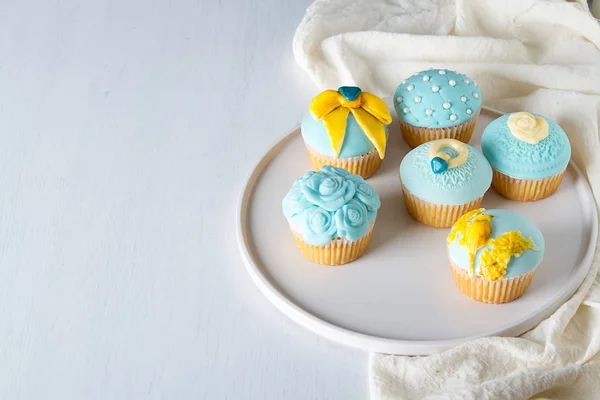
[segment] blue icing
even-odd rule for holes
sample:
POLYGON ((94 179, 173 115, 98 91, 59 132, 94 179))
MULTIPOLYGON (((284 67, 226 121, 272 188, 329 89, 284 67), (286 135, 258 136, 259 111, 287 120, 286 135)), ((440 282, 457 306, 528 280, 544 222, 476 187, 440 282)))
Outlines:
MULTIPOLYGON (((434 141, 421 145, 409 152, 404 158, 400 166, 400 176, 403 184, 413 195, 427 201, 439 204, 463 204, 475 200, 484 194, 490 186, 492 178, 492 171, 490 165, 482 154, 472 146, 466 145, 469 153, 466 161, 460 166, 448 169, 441 173, 436 173, 432 170, 428 153, 430 147, 434 141)), ((457 154, 453 148, 445 147, 441 149, 454 158, 457 154)))
POLYGON ((433 128, 442 128, 454 126, 464 123, 476 114, 481 106, 481 93, 477 85, 468 76, 448 70, 432 69, 415 74, 398 86, 394 96, 394 107, 398 115, 399 119, 414 126, 433 128), (448 108, 443 107, 446 102, 448 108), (453 114, 457 118, 453 120, 453 114), (451 81, 455 83, 451 86, 451 81), (436 86, 438 90, 434 92, 436 86), (431 110, 430 115, 427 110, 431 110))
MULTIPOLYGON (((344 138, 343 144, 338 158, 349 158, 359 156, 374 150, 374 146, 370 141, 356 121, 352 113, 348 113, 346 131, 344 138)), ((333 151, 330 139, 322 121, 316 120, 309 113, 304 118, 301 125, 301 132, 306 145, 317 152, 326 156, 333 157, 333 151)))
POLYGON ((482 135, 482 151, 494 168, 504 174, 515 178, 536 180, 546 178, 560 173, 568 164, 571 154, 571 147, 567 135, 556 123, 541 115, 532 113, 533 115, 542 117, 548 122, 549 128, 548 136, 536 144, 530 144, 518 139, 512 135, 507 124, 508 119, 511 114, 507 114, 491 122, 485 129, 482 135))
MULTIPOLYGON (((492 215, 496 218, 491 219, 492 231, 491 238, 495 238, 508 231, 517 230, 526 238, 532 238, 537 250, 533 249, 529 249, 522 253, 520 257, 511 257, 505 274, 504 279, 515 277, 523 274, 535 268, 540 262, 543 256, 545 245, 543 236, 539 229, 530 221, 521 215, 512 211, 494 209, 496 210, 487 210, 483 213, 492 215)), ((462 269, 469 270, 468 250, 457 243, 460 238, 460 233, 454 242, 450 244, 448 248, 448 254, 452 261, 462 269)), ((492 246, 485 246, 478 250, 475 256, 475 275, 479 274, 480 257, 484 249, 490 248, 492 246)))
POLYGON ((282 205, 283 212, 293 230, 301 235, 306 243, 318 246, 326 245, 334 238, 345 238, 350 241, 357 240, 367 233, 376 216, 377 212, 381 205, 379 197, 375 190, 361 177, 338 168, 329 166, 323 166, 320 172, 307 172, 301 177, 295 180, 290 190, 283 200, 282 205))

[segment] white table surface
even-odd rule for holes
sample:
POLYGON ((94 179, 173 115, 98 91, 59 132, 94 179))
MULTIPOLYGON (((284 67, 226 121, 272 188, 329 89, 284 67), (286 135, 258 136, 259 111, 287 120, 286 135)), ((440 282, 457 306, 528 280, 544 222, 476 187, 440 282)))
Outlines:
POLYGON ((36 1, 7 0, 0 4, 0 399, 350 399, 367 397, 367 353, 337 345, 298 326, 274 308, 252 283, 243 266, 235 240, 235 209, 240 187, 255 162, 282 135, 297 126, 316 88, 293 60, 291 45, 293 33, 310 1, 224 1, 82 0, 36 1))

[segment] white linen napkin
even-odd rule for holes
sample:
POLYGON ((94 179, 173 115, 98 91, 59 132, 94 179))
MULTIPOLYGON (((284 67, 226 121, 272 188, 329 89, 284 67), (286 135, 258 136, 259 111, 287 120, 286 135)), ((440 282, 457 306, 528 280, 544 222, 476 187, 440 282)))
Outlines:
MULTIPOLYGON (((554 0, 371 0, 317 0, 307 11, 295 34, 293 47, 296 60, 309 73, 320 89, 336 88, 343 85, 355 85, 384 97, 390 98, 400 82, 415 72, 429 68, 450 68, 467 74, 479 83, 485 105, 508 112, 524 110, 543 114, 557 122, 569 135, 573 151, 573 159, 587 176, 596 198, 600 199, 600 24, 591 16, 585 1, 573 2, 554 0)), ((370 361, 370 391, 374 399, 527 399, 583 399, 600 398, 600 279, 596 279, 600 263, 598 247, 589 274, 575 295, 554 314, 532 330, 518 338, 484 338, 465 344, 441 354, 425 357, 407 357, 373 354, 370 361)))

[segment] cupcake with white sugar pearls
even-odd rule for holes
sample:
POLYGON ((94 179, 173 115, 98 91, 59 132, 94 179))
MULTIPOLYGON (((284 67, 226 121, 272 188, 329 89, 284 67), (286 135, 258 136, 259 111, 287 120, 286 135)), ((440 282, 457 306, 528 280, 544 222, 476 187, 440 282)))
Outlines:
POLYGON ((407 144, 413 148, 430 141, 444 138, 455 139, 465 143, 469 142, 475 127, 482 103, 481 93, 475 82, 465 75, 446 69, 432 69, 417 73, 404 81, 397 87, 394 97, 394 106, 399 118, 402 135, 407 144))

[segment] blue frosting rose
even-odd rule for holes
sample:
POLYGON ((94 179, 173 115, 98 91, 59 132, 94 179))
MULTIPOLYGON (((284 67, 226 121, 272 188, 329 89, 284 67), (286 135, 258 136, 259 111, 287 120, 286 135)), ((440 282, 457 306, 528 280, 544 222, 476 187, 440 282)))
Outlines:
POLYGON ((335 234, 337 230, 336 224, 334 218, 334 214, 316 206, 312 206, 303 212, 299 221, 299 227, 304 233, 306 235, 310 236, 314 241, 320 245, 324 245, 328 243, 335 234))
POLYGON ((293 186, 284 199, 282 205, 284 215, 288 218, 291 218, 309 208, 315 205, 306 199, 301 189, 299 184, 295 182, 293 186))
POLYGON ((328 244, 331 239, 340 237, 352 241, 359 239, 367 233, 381 205, 379 197, 375 190, 359 175, 351 174, 345 170, 325 165, 320 172, 308 172, 295 181, 282 203, 283 212, 289 222, 292 229, 301 235, 306 243, 320 246, 328 244))
POLYGON ((356 190, 355 183, 340 176, 332 174, 322 173, 312 174, 308 179, 300 181, 300 188, 308 201, 329 211, 334 211, 353 198, 356 190))
POLYGON ((369 226, 366 222, 369 220, 368 211, 364 203, 355 198, 343 206, 335 212, 335 224, 337 228, 338 235, 352 241, 361 237, 367 233, 369 226))
POLYGON ((356 186, 356 195, 357 199, 364 203, 366 207, 369 211, 376 211, 380 208, 381 204, 379 196, 371 186, 365 183, 361 183, 356 186))

